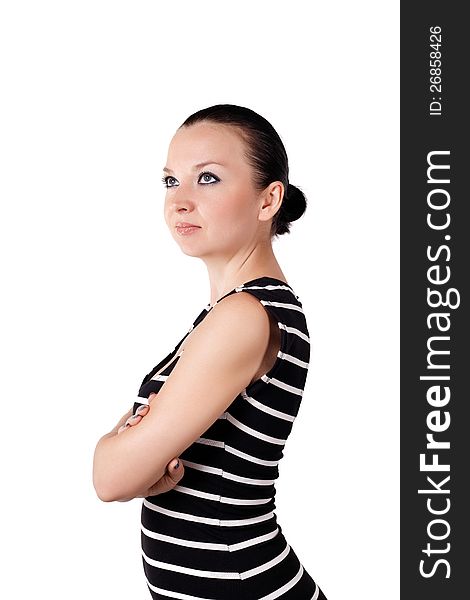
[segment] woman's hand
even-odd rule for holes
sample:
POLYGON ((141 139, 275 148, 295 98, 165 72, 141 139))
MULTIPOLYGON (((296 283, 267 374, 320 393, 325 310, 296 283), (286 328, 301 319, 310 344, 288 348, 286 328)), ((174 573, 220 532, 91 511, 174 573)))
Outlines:
POLYGON ((182 462, 177 458, 171 460, 168 464, 164 475, 148 489, 140 493, 134 497, 143 498, 150 496, 155 496, 166 492, 174 488, 180 481, 184 474, 184 467, 182 462))
POLYGON ((140 422, 144 416, 148 413, 149 409, 149 405, 141 405, 137 410, 135 415, 131 415, 124 424, 120 426, 117 432, 118 435, 124 431, 128 427, 134 426, 140 422))
POLYGON ((119 434, 127 428, 135 425, 139 423, 142 419, 148 412, 150 407, 150 403, 151 403, 153 399, 158 394, 152 393, 148 396, 149 405, 141 405, 137 410, 135 415, 131 415, 125 422, 124 424, 120 426, 117 432, 119 434))
MULTIPOLYGON (((184 475, 184 467, 182 463, 178 458, 174 458, 167 465, 165 474, 149 488, 136 495, 135 497, 144 498, 148 496, 153 496, 164 493, 174 488, 184 475)), ((118 434, 125 430, 128 427, 132 427, 139 423, 146 414, 148 414, 150 407, 149 405, 142 405, 138 409, 135 415, 130 416, 124 424, 118 429, 118 434)), ((153 393, 149 397, 149 404, 157 394, 153 393)), ((133 498, 129 498, 121 501, 127 501, 133 498)))

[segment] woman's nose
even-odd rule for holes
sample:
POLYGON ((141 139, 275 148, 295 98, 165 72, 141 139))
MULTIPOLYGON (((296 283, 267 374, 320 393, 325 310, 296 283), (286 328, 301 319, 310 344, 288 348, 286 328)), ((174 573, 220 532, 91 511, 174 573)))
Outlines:
POLYGON ((170 204, 174 209, 178 211, 182 209, 190 210, 194 210, 195 203, 193 199, 189 190, 181 189, 177 189, 171 196, 170 204))

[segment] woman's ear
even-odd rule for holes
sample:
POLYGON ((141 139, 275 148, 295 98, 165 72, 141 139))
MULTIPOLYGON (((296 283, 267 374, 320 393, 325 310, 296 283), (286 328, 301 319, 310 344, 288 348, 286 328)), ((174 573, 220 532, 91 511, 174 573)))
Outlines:
POLYGON ((260 215, 260 220, 266 221, 274 217, 280 208, 284 197, 285 189, 283 184, 280 180, 270 183, 264 191, 261 198, 260 215))

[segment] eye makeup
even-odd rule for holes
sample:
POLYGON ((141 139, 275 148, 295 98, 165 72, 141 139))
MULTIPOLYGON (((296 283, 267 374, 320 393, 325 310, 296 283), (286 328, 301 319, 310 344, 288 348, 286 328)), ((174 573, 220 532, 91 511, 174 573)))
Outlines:
MULTIPOLYGON (((220 181, 220 178, 213 173, 208 171, 205 171, 199 174, 198 180, 203 176, 207 175, 216 180, 214 181, 205 182, 203 185, 210 185, 216 183, 220 181)), ((172 179, 176 179, 172 176, 162 176, 162 181, 165 187, 167 188, 176 187, 173 185, 168 185, 168 181, 172 179)))

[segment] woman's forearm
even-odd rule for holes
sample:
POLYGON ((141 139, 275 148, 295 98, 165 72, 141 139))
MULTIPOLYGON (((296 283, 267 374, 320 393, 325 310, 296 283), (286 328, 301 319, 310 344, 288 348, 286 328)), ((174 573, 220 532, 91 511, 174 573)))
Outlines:
POLYGON ((140 497, 154 484, 162 478, 166 470, 166 464, 157 467, 147 480, 141 480, 138 473, 141 461, 136 455, 135 447, 136 443, 135 432, 138 426, 129 427, 128 430, 123 430, 118 434, 119 429, 134 412, 130 409, 120 420, 111 431, 100 438, 95 449, 93 461, 93 485, 98 496, 103 502, 120 501, 127 501, 136 497, 140 497))

